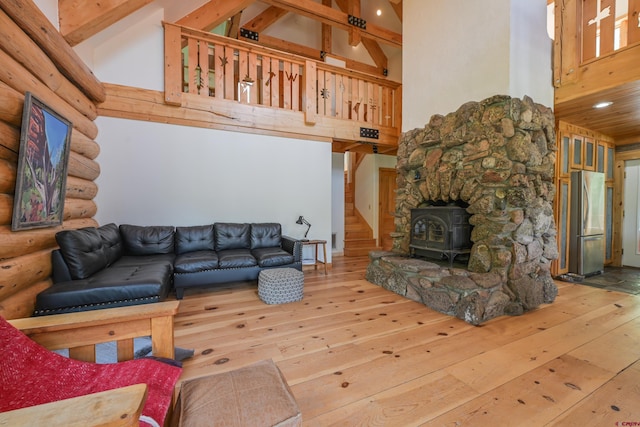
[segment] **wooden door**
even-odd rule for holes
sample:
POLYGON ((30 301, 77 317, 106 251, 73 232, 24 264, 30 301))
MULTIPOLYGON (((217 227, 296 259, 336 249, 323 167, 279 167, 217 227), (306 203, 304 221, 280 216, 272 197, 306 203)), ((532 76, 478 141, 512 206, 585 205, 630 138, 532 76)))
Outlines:
POLYGON ((395 209, 396 170, 389 168, 379 168, 379 212, 378 229, 379 245, 384 250, 391 250, 393 241, 390 234, 395 231, 394 217, 395 209))

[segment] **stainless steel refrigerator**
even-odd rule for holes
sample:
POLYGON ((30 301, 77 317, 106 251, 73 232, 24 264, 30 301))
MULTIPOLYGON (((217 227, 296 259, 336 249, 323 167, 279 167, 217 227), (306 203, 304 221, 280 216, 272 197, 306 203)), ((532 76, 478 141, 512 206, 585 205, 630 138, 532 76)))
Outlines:
POLYGON ((605 221, 605 177, 603 173, 586 171, 580 171, 571 173, 570 239, 569 250, 569 268, 570 272, 586 276, 602 273, 604 269, 605 249, 604 241, 605 221))

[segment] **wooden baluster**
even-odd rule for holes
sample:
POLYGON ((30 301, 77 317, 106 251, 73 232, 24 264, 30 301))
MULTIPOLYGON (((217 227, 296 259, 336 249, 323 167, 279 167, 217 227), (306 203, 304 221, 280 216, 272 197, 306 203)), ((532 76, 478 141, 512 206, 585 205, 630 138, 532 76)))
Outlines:
POLYGON ((281 108, 287 109, 291 109, 292 82, 292 75, 293 71, 291 62, 287 61, 283 61, 283 65, 284 65, 283 69, 284 73, 283 84, 284 103, 281 108))
POLYGON ((224 99, 231 100, 235 100, 236 81, 234 73, 234 60, 235 62, 234 48, 225 45, 222 61, 224 65, 224 76, 225 80, 224 89, 224 99))
POLYGON ((609 16, 600 21, 600 45, 599 56, 601 57, 613 51, 614 50, 615 28, 616 15, 615 6, 615 0, 601 0, 600 10, 605 10, 609 7, 609 16))
POLYGON ((327 71, 326 73, 325 71, 324 87, 326 90, 326 99, 324 99, 325 103, 325 115, 329 117, 334 117, 333 98, 335 94, 334 85, 334 79, 335 75, 333 72, 327 71))
POLYGON ((270 104, 272 107, 279 108, 280 106, 280 90, 281 80, 280 63, 279 59, 275 58, 271 58, 271 65, 270 84, 271 100, 270 104))
POLYGON ((629 20, 628 22, 627 41, 628 45, 630 45, 640 41, 640 0, 629 0, 628 13, 629 20))
POLYGON ((344 91, 345 87, 343 82, 344 76, 341 74, 336 74, 335 85, 335 93, 334 97, 335 101, 335 118, 343 118, 344 112, 343 104, 344 100, 344 91))
POLYGON ((291 110, 296 111, 300 111, 300 90, 301 72, 299 64, 292 63, 291 68, 292 69, 290 78, 291 80, 291 110))
POLYGON ((258 80, 258 58, 256 53, 250 52, 248 56, 248 73, 249 77, 253 82, 250 91, 251 91, 250 104, 260 104, 260 86, 258 80))
POLYGON ((214 88, 214 94, 216 99, 223 99, 225 94, 225 75, 223 62, 225 49, 223 45, 215 44, 214 47, 213 54, 215 87, 214 88))
POLYGON ((589 21, 595 19, 598 13, 596 0, 583 0, 582 5, 583 9, 582 20, 582 63, 596 57, 596 37, 598 24, 598 20, 589 25, 589 21))
POLYGON ((199 42, 199 61, 200 71, 199 75, 200 83, 199 94, 204 97, 209 97, 209 49, 208 42, 201 40, 199 42))
POLYGON ((197 85, 198 76, 197 68, 198 54, 198 43, 196 39, 190 38, 188 40, 188 52, 187 71, 188 93, 194 94, 198 93, 197 85))

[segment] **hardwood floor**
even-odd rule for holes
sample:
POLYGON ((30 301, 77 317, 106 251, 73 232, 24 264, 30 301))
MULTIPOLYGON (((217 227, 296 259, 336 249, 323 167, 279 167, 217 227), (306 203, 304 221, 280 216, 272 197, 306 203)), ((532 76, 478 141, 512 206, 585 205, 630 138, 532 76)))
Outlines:
POLYGON ((182 379, 231 370, 264 359, 273 359, 284 374, 301 409, 304 426, 460 426, 596 426, 637 425, 640 420, 640 296, 557 281, 560 292, 555 302, 519 317, 504 316, 477 327, 439 313, 363 280, 368 258, 334 258, 332 270, 325 276, 321 271, 305 271, 305 298, 299 302, 270 306, 259 301, 256 283, 240 283, 229 287, 187 291, 176 319, 176 345, 195 349, 195 357, 185 362, 182 379))

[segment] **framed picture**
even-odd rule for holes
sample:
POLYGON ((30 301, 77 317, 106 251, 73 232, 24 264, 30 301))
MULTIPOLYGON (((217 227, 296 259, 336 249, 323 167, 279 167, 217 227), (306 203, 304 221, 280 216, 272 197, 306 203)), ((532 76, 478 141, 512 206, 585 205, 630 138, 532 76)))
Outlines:
POLYGON ((12 231, 54 226, 62 224, 72 124, 62 117, 27 91, 23 111, 12 223, 12 231))

